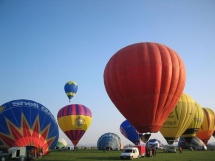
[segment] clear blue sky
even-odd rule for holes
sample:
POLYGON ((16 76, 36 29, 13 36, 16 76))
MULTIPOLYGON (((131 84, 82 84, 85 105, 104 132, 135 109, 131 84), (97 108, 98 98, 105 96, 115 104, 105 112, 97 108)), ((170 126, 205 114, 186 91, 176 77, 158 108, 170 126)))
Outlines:
MULTIPOLYGON (((105 89, 103 79, 103 74, 106 64, 112 55, 122 48, 133 43, 150 41, 167 45, 176 51, 181 57, 186 65, 187 75, 186 87, 184 92, 188 94, 203 107, 207 107, 215 110, 215 62, 215 0, 183 0, 179 1, 171 0, 102 0, 34 0, 30 1, 26 0, 0 0, 0 74, 1 78, 0 85, 0 104, 16 99, 28 99, 36 101, 47 107, 53 114, 56 118, 59 109, 69 104, 68 100, 64 92, 64 85, 67 81, 72 80, 76 81, 79 86, 77 94, 70 103, 80 103, 90 108, 93 115, 93 120, 91 126, 80 141, 79 144, 96 144, 99 137, 106 132, 112 132, 118 134, 124 144, 131 143, 119 132, 119 126, 125 119, 118 111, 110 100, 105 89)), ((155 137, 166 143, 162 135, 158 133, 151 136, 155 137)), ((60 137, 67 138, 61 131, 60 137)), ((210 141, 215 141, 212 137, 210 141)))

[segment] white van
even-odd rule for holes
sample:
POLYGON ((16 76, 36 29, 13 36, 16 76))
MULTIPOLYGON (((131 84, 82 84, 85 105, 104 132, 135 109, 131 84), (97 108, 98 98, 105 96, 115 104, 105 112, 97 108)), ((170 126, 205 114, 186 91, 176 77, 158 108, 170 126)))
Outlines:
POLYGON ((139 151, 137 147, 127 147, 129 148, 125 148, 123 152, 121 153, 120 158, 123 159, 129 159, 133 160, 135 158, 139 158, 139 151))
POLYGON ((25 158, 27 153, 26 152, 26 147, 12 147, 8 149, 8 153, 11 157, 13 159, 14 158, 18 158, 22 157, 25 158))

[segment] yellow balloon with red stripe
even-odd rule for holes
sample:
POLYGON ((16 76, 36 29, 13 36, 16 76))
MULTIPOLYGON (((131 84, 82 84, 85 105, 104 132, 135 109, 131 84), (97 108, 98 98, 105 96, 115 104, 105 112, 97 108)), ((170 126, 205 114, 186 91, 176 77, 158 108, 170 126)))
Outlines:
POLYGON ((61 129, 67 136, 72 142, 75 147, 86 131, 89 127, 92 121, 92 114, 90 110, 90 109, 83 105, 79 104, 70 104, 72 105, 68 105, 60 109, 57 116, 58 122, 59 125, 61 129))
POLYGON ((199 139, 201 139, 206 145, 208 141, 212 135, 215 129, 215 114, 213 110, 209 108, 203 108, 204 115, 204 119, 202 124, 199 130, 196 135, 199 139))
POLYGON ((194 118, 196 111, 195 103, 193 99, 188 95, 186 94, 182 94, 175 108, 171 114, 169 116, 165 122, 160 130, 161 133, 169 144, 173 144, 175 140, 177 140, 185 131, 189 126, 194 118))

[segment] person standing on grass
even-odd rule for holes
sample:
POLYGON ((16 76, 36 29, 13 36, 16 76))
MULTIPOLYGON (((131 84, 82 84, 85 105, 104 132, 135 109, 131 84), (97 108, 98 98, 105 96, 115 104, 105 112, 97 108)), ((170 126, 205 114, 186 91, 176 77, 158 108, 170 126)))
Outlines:
POLYGON ((182 153, 182 147, 180 145, 179 150, 179 152, 182 153))

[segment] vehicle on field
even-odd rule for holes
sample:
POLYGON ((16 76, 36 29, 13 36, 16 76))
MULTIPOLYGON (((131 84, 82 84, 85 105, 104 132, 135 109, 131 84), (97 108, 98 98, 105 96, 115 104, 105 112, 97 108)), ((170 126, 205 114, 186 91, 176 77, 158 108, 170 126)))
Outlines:
POLYGON ((26 147, 12 147, 8 149, 9 156, 10 154, 11 156, 11 158, 19 158, 21 156, 26 157, 26 147))
POLYGON ((146 153, 146 146, 138 145, 133 147, 137 147, 139 151, 139 157, 145 157, 146 153))
POLYGON ((121 152, 120 158, 123 159, 131 159, 132 160, 136 158, 139 158, 139 151, 137 147, 127 147, 127 149, 126 147, 122 153, 121 152))
POLYGON ((174 147, 169 147, 166 151, 166 152, 171 153, 176 153, 176 148, 174 147))
POLYGON ((63 149, 73 151, 75 150, 75 147, 73 146, 68 146, 63 149))
POLYGON ((2 152, 4 151, 0 151, 0 161, 4 161, 8 160, 9 156, 9 154, 7 153, 2 152))
POLYGON ((34 159, 34 154, 32 153, 30 153, 29 149, 28 151, 26 147, 12 147, 8 149, 7 148, 7 153, 6 151, 4 152, 0 152, 0 161, 8 161, 12 160, 21 161, 27 161, 32 159, 33 157, 34 159))
POLYGON ((19 159, 20 161, 24 161, 26 157, 26 147, 12 147, 8 149, 7 152, 0 152, 0 161, 7 161, 12 159, 13 160, 19 159))

